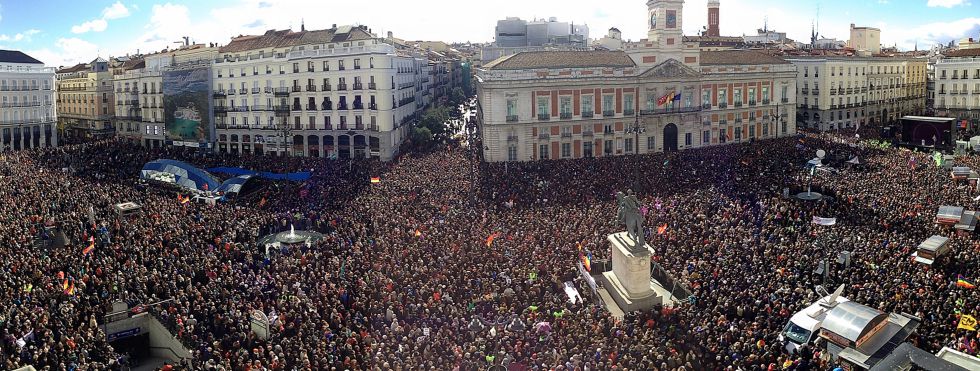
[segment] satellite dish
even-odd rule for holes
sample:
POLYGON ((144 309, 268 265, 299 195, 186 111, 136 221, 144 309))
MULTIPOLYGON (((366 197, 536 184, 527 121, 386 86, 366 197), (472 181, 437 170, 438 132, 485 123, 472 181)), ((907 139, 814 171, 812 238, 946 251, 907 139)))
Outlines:
POLYGON ((816 156, 821 159, 822 159, 826 156, 826 152, 824 150, 820 149, 819 148, 816 152, 816 156))
POLYGON ((832 295, 829 299, 829 304, 833 305, 836 301, 837 299, 842 293, 845 287, 845 284, 841 284, 838 288, 832 295))

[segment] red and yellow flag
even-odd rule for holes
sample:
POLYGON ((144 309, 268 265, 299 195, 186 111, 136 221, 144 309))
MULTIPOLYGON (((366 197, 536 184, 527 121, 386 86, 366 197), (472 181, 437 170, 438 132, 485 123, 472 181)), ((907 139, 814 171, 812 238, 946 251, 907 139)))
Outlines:
POLYGON ((371 177, 370 180, 371 183, 379 183, 381 182, 380 177, 371 177))
POLYGON ((89 254, 93 251, 95 247, 95 243, 94 236, 90 236, 89 239, 89 243, 87 247, 82 251, 83 255, 84 256, 89 254))
POLYGON ((498 232, 494 232, 487 237, 486 241, 486 245, 487 247, 491 247, 492 243, 493 243, 494 239, 498 237, 500 233, 498 232))
POLYGON ((658 235, 661 235, 665 233, 667 229, 667 224, 665 223, 657 228, 658 235))

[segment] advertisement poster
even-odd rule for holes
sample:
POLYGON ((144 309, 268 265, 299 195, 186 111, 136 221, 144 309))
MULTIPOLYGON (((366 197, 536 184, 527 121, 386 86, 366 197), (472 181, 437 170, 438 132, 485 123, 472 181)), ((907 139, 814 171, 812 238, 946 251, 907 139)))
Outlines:
POLYGON ((211 135, 212 131, 209 113, 210 86, 209 81, 210 74, 208 68, 199 68, 164 72, 163 79, 164 109, 164 116, 166 128, 166 141, 199 143, 204 142, 212 142, 211 135))

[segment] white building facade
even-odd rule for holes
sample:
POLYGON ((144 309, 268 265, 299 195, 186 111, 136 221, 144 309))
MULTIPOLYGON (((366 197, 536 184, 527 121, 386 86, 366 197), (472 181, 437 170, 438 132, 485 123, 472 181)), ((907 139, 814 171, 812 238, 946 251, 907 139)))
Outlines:
POLYGON ((0 50, 0 112, 0 150, 17 150, 34 148, 53 147, 58 145, 56 108, 55 69, 44 67, 43 63, 19 51, 0 50))
POLYGON ((213 109, 218 151, 230 153, 283 154, 335 158, 370 157, 388 160, 395 156, 411 125, 431 98, 429 68, 426 57, 398 50, 362 26, 344 27, 313 31, 270 31, 263 35, 234 38, 229 44, 220 48, 212 67, 213 109))
POLYGON ((800 115, 797 119, 800 125, 824 131, 855 128, 868 124, 890 123, 906 115, 920 115, 925 112, 927 59, 880 57, 869 58, 861 57, 832 57, 825 56, 787 59, 797 66, 797 101, 800 115))
POLYGON ((936 61, 935 68, 935 111, 937 115, 957 118, 961 120, 966 120, 975 127, 980 124, 980 49, 963 49, 946 53, 945 57, 936 61))
POLYGON ((127 70, 122 75, 114 75, 115 107, 114 126, 119 137, 138 141, 150 148, 160 148, 165 141, 165 125, 163 121, 162 104, 162 71, 146 68, 142 69, 127 70))
POLYGON ((117 136, 137 141, 150 148, 159 148, 167 143, 164 117, 163 72, 172 66, 190 63, 210 63, 217 53, 217 48, 196 44, 175 49, 143 56, 141 61, 125 67, 123 73, 113 76, 115 98, 115 113, 114 124, 117 136))
POLYGON ((478 114, 486 161, 521 161, 625 155, 670 151, 794 135, 796 70, 793 65, 778 58, 751 51, 701 52, 697 42, 684 42, 681 25, 683 0, 658 0, 648 2, 649 26, 648 38, 628 47, 626 51, 562 51, 521 53, 486 65, 478 71, 478 114))

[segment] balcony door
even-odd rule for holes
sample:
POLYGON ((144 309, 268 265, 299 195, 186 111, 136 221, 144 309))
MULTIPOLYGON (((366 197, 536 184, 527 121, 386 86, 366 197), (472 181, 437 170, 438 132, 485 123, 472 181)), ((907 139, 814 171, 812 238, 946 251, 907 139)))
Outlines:
POLYGON ((678 129, 676 125, 672 123, 666 125, 663 131, 663 149, 665 152, 678 151, 678 129))

